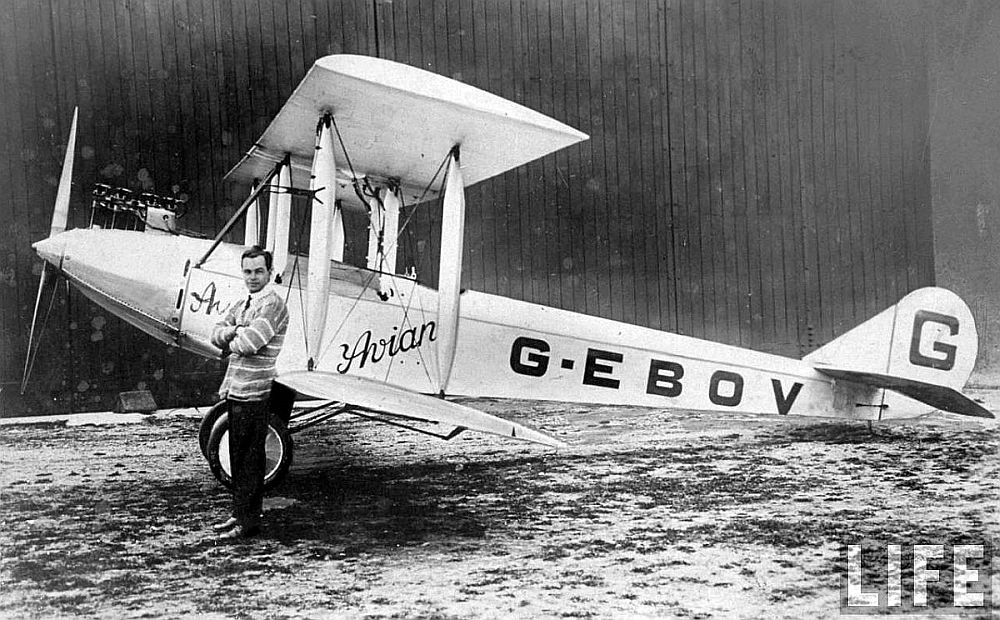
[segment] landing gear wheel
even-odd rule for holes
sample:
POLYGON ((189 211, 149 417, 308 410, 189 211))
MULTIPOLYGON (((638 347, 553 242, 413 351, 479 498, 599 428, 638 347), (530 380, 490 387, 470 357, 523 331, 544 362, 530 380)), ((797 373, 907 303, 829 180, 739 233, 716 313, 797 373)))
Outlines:
MULTIPOLYGON (((282 421, 273 417, 269 421, 265 444, 265 470, 264 489, 269 490, 277 486, 287 474, 292 462, 293 454, 293 443, 291 435, 282 421)), ((211 431, 207 445, 207 458, 212 472, 218 481, 228 488, 232 487, 229 447, 229 427, 228 412, 223 409, 223 414, 218 417, 211 431)))
POLYGON ((227 412, 226 401, 222 400, 213 405, 202 418, 199 429, 199 443, 201 451, 204 457, 208 458, 208 445, 212 430, 219 417, 227 412))

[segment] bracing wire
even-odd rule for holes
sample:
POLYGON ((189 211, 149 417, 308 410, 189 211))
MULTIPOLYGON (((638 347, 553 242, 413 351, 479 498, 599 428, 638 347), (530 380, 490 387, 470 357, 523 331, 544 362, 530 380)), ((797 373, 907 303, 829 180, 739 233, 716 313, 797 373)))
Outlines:
MULTIPOLYGON (((345 156, 352 179, 352 188, 362 203, 370 209, 369 198, 375 201, 384 211, 384 204, 378 193, 371 185, 367 177, 360 181, 355 170, 335 117, 331 116, 331 122, 345 156)), ((320 350, 325 350, 332 346, 362 298, 369 289, 375 278, 381 271, 373 271, 368 276, 350 307, 343 317, 334 333, 328 337, 320 350)), ((399 238, 409 225, 416 211, 415 206, 409 213, 397 232, 396 237, 387 249, 383 247, 384 228, 380 235, 378 252, 383 255, 398 245, 399 238)), ((434 174, 423 190, 415 204, 420 205, 453 155, 450 151, 442 160, 434 174)), ((403 311, 403 320, 400 327, 406 325, 414 329, 413 323, 408 314, 413 300, 412 290, 410 298, 404 306, 400 299, 400 307, 403 311)), ((429 382, 433 383, 421 350, 416 348, 429 382)), ((393 365, 390 357, 386 370, 385 380, 387 381, 393 365)), ((396 290, 395 274, 388 274, 396 290)), ((447 180, 447 171, 441 182, 441 190, 447 180)), ((401 208, 405 208, 401 192, 401 208)), ((316 351, 316 358, 320 356, 320 351, 316 351)))
MULTIPOLYGON (((443 159, 432 178, 426 186, 407 216, 402 225, 400 225, 394 242, 390 244, 386 251, 390 251, 398 245, 399 239, 407 228, 416 212, 416 206, 421 204, 438 176, 452 157, 451 152, 443 158, 443 159)), ((407 206, 404 201, 401 193, 400 197, 401 207, 403 211, 407 206)), ((439 186, 443 189, 445 183, 447 179, 447 171, 439 186)))
POLYGON ((368 203, 363 194, 362 188, 359 185, 358 178, 345 143, 343 139, 338 125, 337 125, 335 116, 331 115, 330 117, 333 128, 344 153, 346 162, 351 173, 351 179, 352 187, 362 204, 367 206, 368 203))
MULTIPOLYGON (((403 311, 403 319, 401 326, 406 325, 415 330, 415 327, 409 316, 410 309, 414 298, 413 291, 416 287, 414 286, 410 291, 409 298, 405 306, 400 301, 400 306, 403 311)), ((421 364, 429 383, 433 385, 434 382, 430 375, 427 362, 424 358, 421 348, 417 346, 416 350, 420 360, 421 364)), ((390 360, 385 372, 384 381, 388 381, 389 375, 393 366, 390 360)), ((393 282, 394 287, 396 287, 396 281, 395 274, 390 274, 390 278, 393 282)), ((422 316, 424 317, 422 305, 421 307, 422 316)))
MULTIPOLYGON (((397 279, 393 273, 372 271, 367 277, 360 292, 355 298, 350 308, 344 315, 344 319, 325 344, 324 349, 332 345, 355 309, 363 296, 367 292, 375 278, 381 273, 390 277, 394 290, 400 290, 397 279)), ((399 300, 399 307, 404 312, 400 327, 408 326, 415 329, 415 327, 409 316, 410 308, 413 301, 412 289, 410 297, 405 305, 399 300)), ((428 366, 421 349, 417 348, 416 350, 429 382, 434 383, 427 369, 428 366)), ((391 358, 387 365, 384 381, 387 381, 393 366, 391 358)))
MULTIPOLYGON (((453 155, 450 153, 442 161, 434 175, 424 190, 417 202, 418 206, 422 201, 445 165, 453 155)), ((411 290, 411 294, 406 306, 400 305, 403 310, 403 324, 407 325, 411 328, 415 328, 409 316, 410 307, 414 297, 411 290)), ((420 348, 416 348, 421 361, 421 365, 430 383, 434 383, 429 371, 428 366, 420 348)), ((406 227, 415 212, 414 208, 402 226, 400 226, 394 245, 390 245, 390 251, 398 242, 399 236, 406 227)), ((391 361, 386 370, 385 379, 387 382, 392 366, 391 361)), ((447 181, 447 171, 441 182, 442 191, 447 181)), ((426 314, 421 304, 420 310, 422 315, 426 314)))
POLYGON ((346 324, 347 320, 351 315, 363 296, 368 290, 377 273, 372 271, 362 285, 361 290, 354 299, 352 305, 344 315, 342 320, 333 334, 329 338, 326 343, 321 349, 327 349, 333 342, 346 324))
POLYGON ((298 230, 295 247, 296 251, 291 274, 289 280, 289 295, 295 280, 296 274, 298 274, 299 280, 298 293, 303 326, 302 335, 304 348, 308 351, 308 319, 303 294, 302 272, 300 266, 302 239, 305 228, 305 216, 303 215, 298 218, 297 226, 298 230))
MULTIPOLYGON (((366 194, 378 202, 380 207, 384 208, 382 200, 372 188, 368 179, 364 177, 364 188, 361 187, 355 170, 335 117, 331 115, 331 122, 345 156, 352 179, 352 186, 356 194, 363 204, 367 206, 369 201, 365 198, 365 189, 369 190, 366 194)), ((421 204, 440 173, 453 156, 451 150, 442 160, 434 174, 425 187, 415 204, 421 204)), ((399 238, 407 228, 416 211, 414 207, 397 231, 395 240, 385 252, 389 251, 398 245, 399 238)), ((447 172, 440 186, 443 188, 447 177, 447 172)), ((403 203, 401 194, 401 208, 408 206, 403 203)))

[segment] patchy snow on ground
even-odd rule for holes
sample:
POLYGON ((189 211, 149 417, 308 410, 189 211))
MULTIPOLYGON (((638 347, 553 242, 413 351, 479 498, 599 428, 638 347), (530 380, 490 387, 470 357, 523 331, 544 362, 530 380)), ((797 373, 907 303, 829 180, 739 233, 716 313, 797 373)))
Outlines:
MULTIPOLYGON (((912 422, 875 425, 798 418, 482 400, 470 405, 553 433, 571 444, 558 451, 466 432, 450 443, 352 418, 309 429, 295 436, 295 463, 286 481, 266 500, 263 536, 235 544, 215 544, 208 526, 228 516, 229 496, 212 478, 197 446, 198 412, 92 416, 90 422, 52 420, 0 425, 0 616, 14 618, 411 618, 840 618, 846 545, 860 544, 871 559, 889 544, 995 544, 1000 527, 1000 459, 996 424, 938 413, 912 422)), ((927 589, 931 614, 950 613, 951 572, 927 589)), ((869 590, 885 584, 885 568, 869 561, 864 578, 869 590)), ((959 615, 988 618, 990 611, 972 607, 959 615)), ((978 396, 996 411, 997 394, 986 391, 978 396)), ((903 568, 904 590, 912 585, 912 569, 903 568)))

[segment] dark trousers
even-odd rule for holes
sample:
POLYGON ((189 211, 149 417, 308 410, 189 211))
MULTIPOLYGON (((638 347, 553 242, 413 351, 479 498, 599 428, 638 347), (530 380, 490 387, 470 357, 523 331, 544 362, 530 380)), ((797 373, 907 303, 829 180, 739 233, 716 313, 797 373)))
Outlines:
POLYGON ((268 412, 267 401, 244 401, 229 399, 229 444, 233 498, 234 502, 233 515, 243 527, 259 527, 262 512, 265 466, 265 444, 268 412))

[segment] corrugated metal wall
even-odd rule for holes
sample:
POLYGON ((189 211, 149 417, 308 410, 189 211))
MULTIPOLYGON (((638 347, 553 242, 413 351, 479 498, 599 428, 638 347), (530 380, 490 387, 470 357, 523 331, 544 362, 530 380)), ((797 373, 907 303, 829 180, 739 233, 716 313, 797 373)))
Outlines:
MULTIPOLYGON (((85 188, 98 181, 191 198, 184 226, 210 233, 232 212, 248 188, 222 186, 221 176, 256 138, 315 58, 332 52, 378 55, 453 76, 544 112, 591 134, 592 140, 470 189, 465 284, 471 288, 789 355, 803 354, 933 278, 927 151, 928 100, 921 28, 901 30, 891 13, 898 3, 842 2, 491 0, 302 1, 242 0, 19 0, 0 5, 0 177, 9 191, 1 209, 3 413, 107 408, 120 390, 150 387, 162 406, 206 401, 220 366, 165 349, 75 295, 58 295, 27 400, 15 400, 39 268, 29 243, 46 235, 72 105, 82 106, 72 224, 86 224, 85 188)), ((438 222, 432 209, 418 208, 411 230, 409 259, 433 283, 438 222)))

